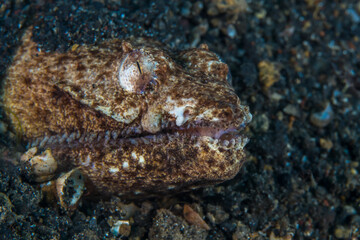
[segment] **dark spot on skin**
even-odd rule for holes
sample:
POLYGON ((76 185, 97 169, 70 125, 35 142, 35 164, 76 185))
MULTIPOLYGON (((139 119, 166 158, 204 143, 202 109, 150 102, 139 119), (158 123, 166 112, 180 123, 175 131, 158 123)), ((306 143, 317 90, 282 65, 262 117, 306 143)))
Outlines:
POLYGON ((79 71, 83 71, 87 68, 81 63, 78 63, 76 67, 76 70, 79 71))
POLYGON ((72 91, 77 92, 81 92, 81 90, 80 86, 73 86, 71 87, 72 91))
POLYGON ((206 78, 201 78, 201 83, 206 84, 208 83, 208 79, 206 78))
POLYGON ((58 57, 57 61, 59 65, 64 64, 66 61, 71 60, 71 57, 67 55, 62 55, 58 57))
POLYGON ((79 72, 77 76, 78 80, 79 79, 83 78, 83 72, 79 72))
POLYGON ((105 63, 105 67, 110 68, 113 62, 112 61, 108 61, 105 63))
POLYGON ((55 89, 51 92, 52 96, 52 99, 56 100, 54 101, 59 101, 59 100, 63 101, 69 98, 69 96, 65 92, 58 88, 53 88, 55 89))
POLYGON ((220 171, 224 172, 226 167, 224 163, 221 163, 219 167, 220 169, 220 171))
POLYGON ((231 117, 233 115, 228 111, 224 111, 220 113, 219 116, 220 118, 227 119, 231 117))
POLYGON ((210 158, 206 161, 210 164, 208 165, 212 165, 216 162, 215 159, 211 158, 210 158))
POLYGON ((202 147, 205 152, 209 152, 210 150, 210 148, 206 145, 202 146, 202 147))
POLYGON ((27 77, 23 78, 23 80, 26 85, 30 85, 32 81, 31 78, 27 77))
POLYGON ((91 51, 90 49, 90 54, 95 55, 95 56, 99 54, 101 52, 97 49, 92 49, 91 51))
POLYGON ((103 114, 101 112, 97 111, 96 112, 96 116, 97 118, 101 118, 103 114))

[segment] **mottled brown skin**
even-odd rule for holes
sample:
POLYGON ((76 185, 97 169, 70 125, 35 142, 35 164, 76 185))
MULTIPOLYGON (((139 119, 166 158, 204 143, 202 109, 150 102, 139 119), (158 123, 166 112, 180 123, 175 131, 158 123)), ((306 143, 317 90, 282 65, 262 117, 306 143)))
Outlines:
POLYGON ((5 107, 11 109, 9 116, 14 125, 21 124, 24 138, 32 146, 51 149, 63 171, 77 166, 99 193, 131 196, 183 190, 221 182, 235 176, 246 158, 243 149, 248 140, 238 132, 252 119, 246 106, 240 105, 239 99, 228 82, 229 70, 227 65, 219 60, 217 55, 208 50, 206 45, 180 52, 171 52, 160 44, 149 40, 109 40, 97 46, 75 46, 66 53, 53 53, 39 52, 36 45, 31 39, 31 29, 26 32, 10 68, 5 82, 3 99, 5 107))

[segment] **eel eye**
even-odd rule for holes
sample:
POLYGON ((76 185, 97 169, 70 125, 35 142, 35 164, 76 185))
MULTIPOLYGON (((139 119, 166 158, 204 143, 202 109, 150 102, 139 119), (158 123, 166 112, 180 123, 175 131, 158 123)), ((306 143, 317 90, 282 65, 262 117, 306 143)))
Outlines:
POLYGON ((156 74, 155 75, 156 64, 151 57, 145 54, 139 50, 133 50, 126 55, 123 59, 120 66, 118 75, 119 81, 120 86, 126 91, 132 93, 145 94, 143 93, 154 91, 159 84, 156 74))

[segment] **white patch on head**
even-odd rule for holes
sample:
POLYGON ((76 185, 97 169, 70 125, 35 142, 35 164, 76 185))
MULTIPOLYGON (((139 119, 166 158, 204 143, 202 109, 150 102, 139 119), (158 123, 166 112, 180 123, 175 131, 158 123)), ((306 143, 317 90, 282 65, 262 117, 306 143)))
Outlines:
POLYGON ((211 72, 212 70, 212 66, 214 63, 218 63, 217 64, 221 62, 217 61, 208 61, 207 65, 208 67, 208 72, 211 72))
POLYGON ((111 167, 109 170, 110 173, 115 173, 119 172, 119 168, 115 167, 111 167))
POLYGON ((91 161, 90 155, 87 155, 87 156, 84 162, 80 163, 84 166, 89 166, 90 165, 90 161, 91 161))
POLYGON ((126 102, 125 102, 119 106, 115 109, 113 109, 109 106, 96 106, 95 109, 114 119, 119 122, 128 124, 132 122, 135 118, 137 118, 140 112, 140 107, 132 108, 125 107, 121 106, 128 103, 126 102), (121 111, 121 109, 126 109, 126 111, 121 111))
POLYGON ((129 167, 129 163, 126 161, 124 161, 122 165, 123 168, 126 169, 129 167))
POLYGON ((219 147, 218 144, 219 140, 217 139, 213 139, 212 137, 204 136, 203 138, 207 143, 207 145, 210 149, 216 151, 214 152, 218 152, 219 151, 219 147))
POLYGON ((99 111, 100 111, 108 116, 111 116, 112 114, 111 107, 101 106, 96 106, 95 109, 99 111))
POLYGON ((191 116, 185 116, 184 111, 188 108, 195 108, 196 106, 197 101, 193 98, 183 98, 179 100, 172 100, 171 97, 168 97, 165 109, 166 110, 173 116, 176 118, 176 125, 179 126, 183 125, 186 121, 190 119, 191 116))
POLYGON ((131 155, 133 159, 137 159, 137 157, 136 152, 132 152, 131 155))
POLYGON ((219 118, 213 116, 213 111, 215 111, 215 109, 208 109, 206 110, 202 113, 197 116, 196 116, 195 120, 208 120, 214 122, 216 122, 220 120, 219 118))
POLYGON ((118 221, 114 223, 110 230, 113 235, 117 237, 121 235, 121 233, 120 229, 122 225, 130 225, 129 222, 129 220, 118 220, 118 221))
POLYGON ((144 165, 145 164, 145 160, 143 156, 141 155, 139 158, 139 163, 140 165, 144 165))
POLYGON ((182 124, 186 122, 187 119, 186 118, 184 115, 184 113, 186 106, 178 106, 180 107, 175 107, 172 111, 168 112, 176 117, 176 124, 177 126, 181 126, 182 124))
POLYGON ((139 114, 140 112, 140 108, 138 107, 136 108, 124 108, 127 110, 120 113, 115 113, 111 114, 111 117, 117 121, 120 122, 128 124, 132 122, 139 114))

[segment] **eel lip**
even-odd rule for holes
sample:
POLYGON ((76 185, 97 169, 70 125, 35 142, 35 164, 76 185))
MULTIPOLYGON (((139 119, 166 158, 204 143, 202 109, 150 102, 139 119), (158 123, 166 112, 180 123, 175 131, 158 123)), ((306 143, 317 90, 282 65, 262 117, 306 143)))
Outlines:
POLYGON ((212 127, 192 126, 194 127, 186 128, 176 128, 171 130, 170 132, 173 133, 186 134, 198 137, 208 136, 214 139, 225 140, 230 140, 239 136, 241 131, 244 127, 230 127, 223 129, 225 128, 216 127, 212 127))

